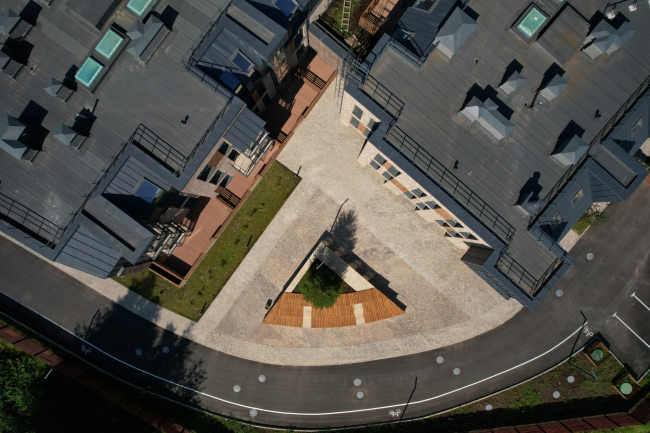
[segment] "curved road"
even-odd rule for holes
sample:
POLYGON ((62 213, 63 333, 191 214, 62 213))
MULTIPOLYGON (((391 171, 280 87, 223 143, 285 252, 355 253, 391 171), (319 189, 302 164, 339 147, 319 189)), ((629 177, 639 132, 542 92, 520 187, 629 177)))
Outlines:
POLYGON ((555 289, 534 312, 522 311, 505 324, 471 340, 429 352, 371 362, 323 367, 298 367, 263 364, 236 358, 207 348, 159 327, 112 302, 8 240, 0 237, 0 287, 3 292, 87 340, 96 348, 94 352, 80 356, 138 386, 151 386, 153 391, 225 415, 260 424, 284 427, 323 428, 357 425, 418 417, 442 411, 500 390, 543 371, 568 357, 573 347, 579 348, 589 340, 588 332, 601 332, 608 341, 617 356, 640 376, 650 364, 650 312, 638 299, 650 306, 650 252, 647 248, 644 216, 650 211, 650 185, 643 184, 628 202, 612 204, 607 211, 612 220, 599 228, 591 228, 572 251, 577 261, 556 287, 565 293, 557 298, 555 289), (108 364, 96 356, 99 348, 116 360, 108 364), (584 258, 589 251, 596 255, 592 262, 584 258), (357 387, 352 383, 357 377, 363 382, 357 387), (365 394, 361 400, 355 396, 360 390, 365 394), (266 375, 266 381, 260 383, 258 375, 266 375), (236 384, 242 388, 237 394, 233 389, 236 384), (251 417, 251 409, 257 409, 256 417, 251 417), (454 368, 460 368, 460 375, 453 374, 454 368), (138 348, 142 350, 142 356, 135 355, 138 348), (588 322, 583 330, 584 316, 588 322))

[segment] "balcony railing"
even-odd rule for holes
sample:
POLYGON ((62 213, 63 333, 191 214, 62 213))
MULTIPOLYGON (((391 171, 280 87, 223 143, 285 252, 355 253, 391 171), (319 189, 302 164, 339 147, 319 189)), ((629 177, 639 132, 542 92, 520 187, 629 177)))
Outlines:
POLYGON ((510 224, 443 165, 399 128, 394 125, 386 135, 384 139, 414 164, 420 168, 431 179, 467 210, 472 214, 505 243, 510 243, 515 234, 515 228, 510 224))
POLYGON ((37 246, 54 247, 63 234, 63 230, 58 225, 14 200, 4 194, 0 193, 0 218, 8 222, 13 226, 25 233, 24 239, 32 238, 42 245, 37 246))
POLYGON ((395 118, 398 118, 401 114, 404 104, 405 103, 398 98, 384 86, 373 77, 371 75, 367 75, 363 85, 360 89, 381 107, 395 118))
POLYGON ((581 157, 579 161, 568 169, 544 197, 544 206, 537 211, 529 220, 529 229, 534 226, 538 218, 543 214, 559 192, 585 162, 589 158, 596 159, 605 146, 597 146, 605 140, 615 126, 650 87, 650 74, 637 88, 596 135, 591 141, 589 150, 581 157))
POLYGON ((173 173, 179 173, 182 168, 185 159, 184 155, 144 125, 140 124, 130 138, 130 142, 145 151, 160 164, 164 166, 169 171, 173 173))

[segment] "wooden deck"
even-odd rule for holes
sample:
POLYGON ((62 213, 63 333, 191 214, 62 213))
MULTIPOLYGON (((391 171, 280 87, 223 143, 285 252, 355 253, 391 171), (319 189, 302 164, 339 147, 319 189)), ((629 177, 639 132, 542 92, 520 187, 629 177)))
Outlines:
POLYGON ((324 92, 327 83, 333 76, 335 71, 329 67, 310 51, 303 59, 296 69, 294 75, 294 80, 285 93, 274 98, 270 106, 266 108, 261 117, 267 122, 267 129, 272 136, 282 142, 298 125, 304 117, 303 115, 316 100, 320 93, 324 92))
POLYGON ((311 328, 328 328, 350 326, 356 325, 358 320, 355 316, 354 305, 361 304, 363 312, 363 321, 367 323, 382 320, 404 314, 404 311, 376 288, 340 295, 333 307, 325 309, 317 309, 310 303, 305 301, 302 294, 294 293, 283 293, 279 299, 271 309, 263 321, 266 324, 297 327, 303 327, 303 321, 304 307, 312 307, 311 314, 311 328))
POLYGON ((218 198, 201 198, 199 202, 188 215, 188 219, 195 222, 192 232, 182 245, 176 248, 170 256, 158 258, 157 262, 162 264, 182 281, 188 279, 191 271, 208 251, 219 232, 227 223, 236 208, 259 179, 260 173, 278 155, 279 145, 274 145, 247 178, 237 172, 222 195, 227 199, 218 198))

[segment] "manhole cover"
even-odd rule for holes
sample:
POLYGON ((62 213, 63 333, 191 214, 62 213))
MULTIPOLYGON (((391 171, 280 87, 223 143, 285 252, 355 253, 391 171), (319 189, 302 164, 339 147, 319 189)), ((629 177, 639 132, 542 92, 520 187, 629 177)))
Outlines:
POLYGON ((633 388, 631 384, 627 383, 622 383, 624 384, 621 384, 619 389, 624 395, 628 395, 632 392, 633 388))

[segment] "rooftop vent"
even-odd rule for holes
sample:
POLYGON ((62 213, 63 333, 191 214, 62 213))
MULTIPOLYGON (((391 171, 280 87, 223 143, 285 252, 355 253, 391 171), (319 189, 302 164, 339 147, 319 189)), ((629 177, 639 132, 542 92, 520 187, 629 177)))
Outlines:
POLYGON ((15 118, 7 115, 0 125, 0 148, 17 159, 23 159, 29 150, 27 146, 19 141, 26 128, 24 124, 15 118))
POLYGON ((10 9, 8 9, 5 13, 0 19, 0 33, 8 37, 17 26, 21 20, 20 16, 10 9))
POLYGON ((474 96, 461 112, 466 118, 472 122, 476 121, 480 124, 498 140, 508 137, 514 129, 514 125, 502 114, 498 110, 498 103, 489 98, 483 103, 478 97, 474 96))
POLYGON ((456 8, 439 31, 434 42, 438 43, 437 49, 450 59, 469 38, 478 26, 474 19, 469 16, 459 8, 456 8))
POLYGON ((544 206, 544 201, 531 191, 520 200, 516 205, 516 207, 528 215, 533 215, 540 209, 544 206))
POLYGON ((66 86, 61 82, 52 77, 48 81, 46 87, 43 87, 45 91, 52 96, 62 100, 67 101, 74 91, 66 86))
POLYGON ((566 140, 555 150, 552 156, 564 165, 567 166, 576 164, 589 148, 588 144, 578 136, 573 136, 575 137, 566 140))
POLYGON ((73 144, 78 135, 76 131, 70 127, 62 124, 54 134, 54 138, 55 138, 65 145, 69 146, 73 144))
POLYGON ((10 9, 8 9, 0 19, 0 33, 13 39, 20 40, 27 36, 27 35, 33 26, 21 18, 20 16, 10 9))
POLYGON ((602 20, 587 37, 584 42, 587 45, 582 49, 592 60, 603 54, 610 55, 624 45, 630 37, 634 34, 635 30, 629 22, 625 22, 616 30, 607 20, 602 20))
POLYGON ((514 71, 499 87, 507 94, 511 93, 521 86, 525 80, 525 79, 518 71, 514 71))
POLYGON ((11 58, 8 54, 1 50, 4 48, 4 45, 0 43, 0 70, 3 70, 7 64, 8 64, 11 59, 11 58))
POLYGON ((568 85, 568 82, 562 78, 563 77, 558 74, 553 77, 543 89, 539 92, 542 97, 548 101, 549 101, 557 97, 565 90, 568 85))
POLYGON ((126 34, 133 40, 126 50, 132 55, 145 63, 149 60, 155 51, 167 35, 169 31, 158 17, 151 15, 145 24, 137 19, 126 34))

